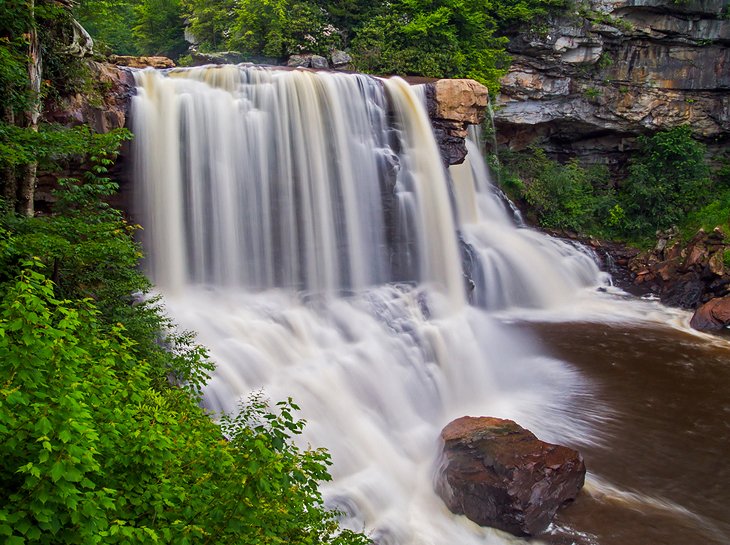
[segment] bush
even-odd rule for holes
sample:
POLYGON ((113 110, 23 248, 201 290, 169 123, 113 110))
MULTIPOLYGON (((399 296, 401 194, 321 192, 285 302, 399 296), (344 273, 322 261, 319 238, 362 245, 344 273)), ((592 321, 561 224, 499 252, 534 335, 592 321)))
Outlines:
POLYGON ((598 232, 610 230, 613 224, 621 221, 621 209, 616 205, 614 192, 608 187, 608 173, 604 167, 596 166, 587 168, 580 165, 577 160, 572 160, 565 164, 549 159, 543 149, 533 148, 526 152, 507 154, 504 158, 505 167, 501 169, 500 178, 507 181, 508 194, 513 198, 524 201, 530 208, 537 222, 543 227, 554 229, 563 229, 578 232, 598 232))
POLYGON ((149 363, 133 357, 134 342, 119 325, 109 330, 99 322, 99 314, 91 301, 57 300, 52 283, 43 276, 39 260, 26 261, 16 281, 5 286, 0 322, 0 534, 4 543, 112 543, 149 542, 179 544, 201 542, 224 543, 365 544, 365 537, 347 532, 339 533, 333 514, 324 509, 317 482, 328 479, 329 456, 323 450, 301 450, 290 441, 304 426, 291 415, 296 406, 286 401, 273 413, 259 396, 246 403, 237 417, 223 420, 227 439, 184 389, 155 385, 149 363))
POLYGON ((692 138, 690 127, 686 125, 658 133, 651 137, 641 137, 639 141, 640 147, 637 154, 630 164, 628 177, 622 191, 622 205, 626 211, 627 219, 626 232, 638 235, 651 235, 658 229, 665 229, 673 225, 681 223, 689 213, 709 202, 711 181, 709 168, 705 161, 705 146, 692 138))

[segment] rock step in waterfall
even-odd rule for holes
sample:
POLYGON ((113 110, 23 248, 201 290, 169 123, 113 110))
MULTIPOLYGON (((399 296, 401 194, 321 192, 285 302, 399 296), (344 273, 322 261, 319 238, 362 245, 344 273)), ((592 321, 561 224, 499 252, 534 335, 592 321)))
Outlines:
POLYGON ((204 405, 213 412, 232 411, 251 392, 262 388, 273 401, 293 396, 308 423, 302 441, 327 448, 333 457, 332 482, 322 485, 326 503, 344 512, 344 525, 367 532, 378 544, 503 544, 506 537, 450 514, 432 488, 437 441, 442 426, 465 414, 488 414, 521 422, 548 440, 568 440, 577 445, 590 436, 590 417, 575 418, 575 403, 589 388, 572 367, 542 354, 527 335, 506 327, 484 310, 523 305, 536 307, 569 301, 577 289, 595 287, 602 279, 592 257, 575 247, 526 229, 516 229, 491 183, 477 149, 471 145, 465 165, 446 170, 422 101, 423 96, 400 79, 384 80, 358 75, 271 70, 247 66, 221 66, 183 70, 136 72, 138 91, 133 104, 136 176, 148 269, 165 298, 171 316, 209 348, 217 367, 204 392, 204 405))

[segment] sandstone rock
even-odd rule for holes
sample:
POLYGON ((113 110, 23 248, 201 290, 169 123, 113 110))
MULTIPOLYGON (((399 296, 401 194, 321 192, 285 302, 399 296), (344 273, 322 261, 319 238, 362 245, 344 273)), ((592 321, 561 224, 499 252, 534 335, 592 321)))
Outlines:
POLYGON ((111 55, 109 58, 109 62, 118 66, 124 66, 132 68, 153 68, 158 69, 175 68, 175 63, 170 59, 163 56, 125 56, 111 55))
POLYGON ((464 140, 467 134, 467 128, 469 124, 478 124, 483 120, 488 102, 488 91, 486 87, 475 81, 466 79, 441 79, 426 84, 426 96, 428 112, 431 119, 436 138, 446 165, 462 163, 467 153, 464 140))
POLYGON ((471 124, 478 124, 483 120, 488 100, 488 89, 483 85, 473 80, 465 79, 442 79, 434 82, 435 118, 471 124))
POLYGON ((452 512, 465 515, 478 524, 491 526, 519 535, 533 535, 542 531, 549 525, 558 508, 575 499, 584 482, 585 466, 581 455, 574 450, 540 441, 531 433, 512 421, 486 417, 477 418, 463 417, 452 422, 443 429, 441 437, 444 442, 442 463, 437 475, 435 486, 438 493, 452 512))
POLYGON ((730 297, 716 298, 711 300, 700 307, 695 313, 691 319, 690 324, 693 328, 703 331, 719 331, 730 326, 730 297))
POLYGON ((51 103, 44 115, 48 121, 66 125, 88 124, 97 132, 105 133, 113 129, 124 127, 126 123, 131 98, 135 92, 135 82, 131 71, 113 64, 89 61, 89 65, 94 79, 107 88, 100 102, 80 93, 66 97, 55 103, 51 103))

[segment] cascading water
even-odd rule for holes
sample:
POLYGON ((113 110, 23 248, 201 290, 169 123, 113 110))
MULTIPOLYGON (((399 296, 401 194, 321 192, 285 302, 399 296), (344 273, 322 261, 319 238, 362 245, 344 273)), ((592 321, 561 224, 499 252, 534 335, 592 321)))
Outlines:
POLYGON ((515 228, 513 212, 506 208, 506 200, 493 185, 477 144, 473 136, 467 142, 468 155, 464 163, 450 167, 460 221, 460 229, 468 252, 467 266, 474 284, 473 303, 491 310, 513 307, 547 307, 570 301, 580 288, 595 287, 596 283, 608 281, 600 272, 593 256, 588 249, 526 228, 515 228))
POLYGON ((453 200, 457 202, 463 235, 478 266, 477 299, 484 307, 544 303, 555 290, 564 260, 581 262, 561 282, 565 289, 598 281, 597 270, 569 248, 514 229, 484 183, 476 162, 454 173, 454 200, 425 113, 416 94, 401 80, 382 81, 362 76, 226 66, 168 72, 137 72, 138 93, 133 106, 138 187, 149 272, 166 298, 169 311, 183 327, 195 330, 218 366, 205 392, 205 405, 216 411, 233 411, 242 396, 261 388, 275 401, 292 395, 308 422, 305 441, 331 450, 334 480, 323 488, 327 502, 349 514, 345 524, 368 533, 380 544, 506 543, 512 538, 451 515, 431 490, 439 430, 452 419, 466 414, 511 417, 548 440, 586 441, 580 422, 570 416, 574 402, 588 392, 579 375, 560 361, 541 356, 526 336, 510 330, 478 308, 467 305, 453 200), (514 245, 539 281, 528 283, 523 272, 508 273, 509 253, 501 244, 514 245))

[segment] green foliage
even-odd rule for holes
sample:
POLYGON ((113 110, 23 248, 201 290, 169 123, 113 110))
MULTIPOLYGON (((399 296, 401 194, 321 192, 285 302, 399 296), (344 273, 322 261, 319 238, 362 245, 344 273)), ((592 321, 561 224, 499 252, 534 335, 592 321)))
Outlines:
POLYGON ((155 375, 147 362, 133 358, 133 342, 119 325, 110 331, 100 325, 98 312, 90 301, 58 300, 52 284, 43 275, 38 261, 25 261, 17 280, 5 286, 0 316, 0 533, 5 543, 105 543, 155 542, 172 544, 202 542, 221 543, 366 544, 363 536, 345 532, 340 535, 332 513, 325 510, 316 484, 327 477, 328 454, 318 450, 300 450, 290 439, 301 432, 303 422, 294 419, 292 402, 280 403, 278 412, 272 412, 259 396, 243 407, 239 416, 223 420, 223 429, 229 440, 224 440, 218 428, 183 389, 156 386, 149 377, 155 375))
POLYGON ((630 165, 628 178, 623 188, 622 202, 628 217, 627 228, 638 234, 651 234, 658 229, 664 229, 681 222, 689 212, 695 210, 707 202, 711 183, 709 169, 705 161, 705 146, 692 138, 690 126, 681 126, 676 128, 657 133, 653 136, 639 138, 640 148, 630 165))
POLYGON ((198 42, 202 50, 209 51, 218 51, 228 48, 227 40, 230 33, 231 22, 234 18, 234 10, 235 4, 234 0, 181 0, 182 11, 188 23, 190 32, 198 42))
POLYGON ((135 13, 135 7, 139 4, 138 0, 82 0, 76 7, 74 12, 79 21, 95 40, 95 49, 121 55, 135 55, 141 53, 132 30, 136 24, 135 13))
POLYGON ((231 36, 228 42, 231 48, 252 56, 264 55, 269 57, 282 58, 292 54, 305 52, 323 54, 340 45, 341 39, 334 26, 329 23, 323 10, 312 3, 288 0, 240 0, 235 7, 236 18, 230 32, 231 36))
POLYGON ((134 8, 135 18, 135 24, 133 28, 133 33, 139 49, 148 54, 162 55, 176 58, 187 49, 187 43, 184 38, 184 23, 182 18, 181 7, 179 0, 140 0, 134 8))
POLYGON ((623 210, 616 203, 615 194, 608 184, 608 173, 604 167, 596 166, 585 168, 574 159, 563 165, 548 158, 543 149, 534 148, 525 153, 507 154, 504 158, 506 166, 501 169, 500 180, 508 180, 507 193, 513 198, 525 202, 531 209, 536 221, 542 226, 547 228, 596 233, 610 230, 623 220, 623 210))
POLYGON ((238 415, 223 418, 222 431, 198 405, 201 388, 211 368, 204 349, 194 345, 191 334, 168 334, 171 325, 156 300, 143 298, 150 286, 136 266, 141 253, 132 236, 136 228, 102 201, 117 188, 107 175, 121 142, 130 136, 124 131, 99 136, 78 128, 64 148, 54 136, 37 147, 52 156, 54 145, 61 155, 84 151, 85 174, 81 179, 62 181, 55 215, 27 218, 4 213, 0 226, 0 540, 4 543, 158 543, 367 544, 364 536, 339 530, 334 513, 325 510, 317 483, 328 478, 329 456, 322 450, 302 450, 291 441, 305 425, 293 417, 296 406, 286 401, 272 411, 260 396, 243 405, 238 415))
POLYGON ((509 65, 509 59, 504 50, 506 39, 495 36, 495 23, 487 14, 488 2, 464 2, 460 0, 441 0, 437 2, 428 2, 417 0, 403 0, 392 3, 378 15, 370 18, 359 28, 351 43, 357 69, 378 73, 415 74, 434 77, 469 77, 485 83, 492 89, 498 88, 498 81, 509 65))
POLYGON ((712 175, 706 162, 704 145, 693 139, 689 127, 683 126, 639 139, 640 148, 630 162, 628 179, 616 189, 611 188, 606 169, 584 168, 574 160, 562 165, 548 158, 542 150, 534 149, 518 153, 502 153, 502 165, 497 170, 500 181, 510 197, 528 206, 535 222, 544 227, 571 230, 599 236, 629 239, 638 242, 653 239, 656 230, 678 225, 685 236, 690 237, 701 228, 710 231, 718 226, 730 231, 730 170, 727 163, 722 163, 712 175))

